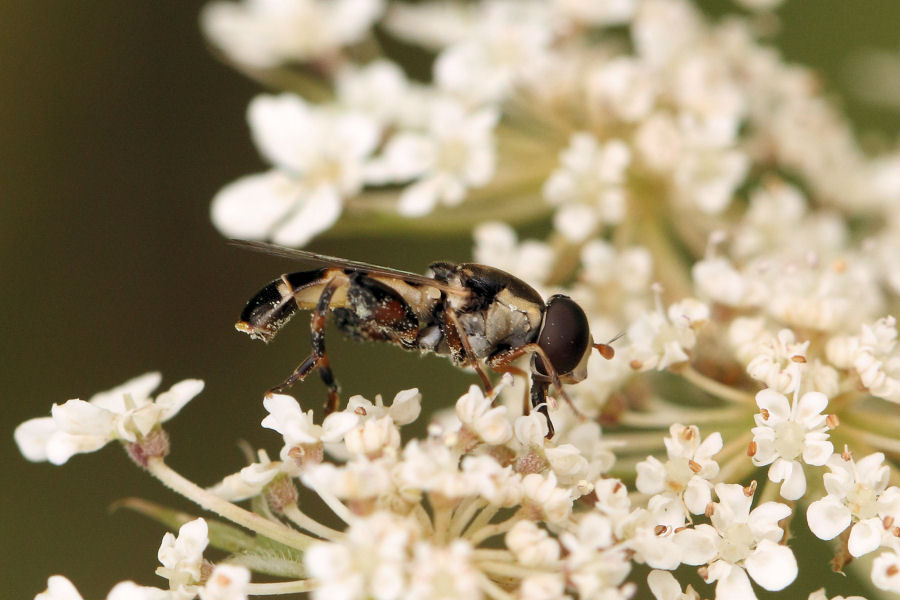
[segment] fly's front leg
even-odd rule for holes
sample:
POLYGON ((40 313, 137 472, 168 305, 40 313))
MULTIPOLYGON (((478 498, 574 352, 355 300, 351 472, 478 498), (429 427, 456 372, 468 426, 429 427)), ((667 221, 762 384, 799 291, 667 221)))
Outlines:
POLYGON ((548 431, 545 437, 549 439, 553 437, 555 430, 551 419, 550 419, 547 402, 547 396, 549 389, 550 383, 537 375, 533 374, 531 380, 530 394, 532 407, 538 412, 544 416, 548 427, 548 431))
POLYGON ((574 405, 562 385, 557 372, 544 351, 537 343, 531 343, 495 354, 488 361, 489 366, 496 370, 502 369, 518 358, 528 353, 538 355, 549 372, 547 376, 532 372, 531 381, 531 405, 547 417, 548 427, 549 432, 547 438, 552 437, 554 429, 550 421, 546 405, 547 393, 551 382, 562 397, 580 419, 586 418, 574 405))
POLYGON ((325 415, 331 414, 337 409, 339 402, 339 388, 333 376, 326 352, 324 336, 327 312, 334 293, 338 286, 337 282, 333 280, 325 286, 311 315, 311 332, 312 354, 307 357, 282 384, 272 388, 271 392, 280 392, 286 389, 298 381, 302 381, 313 368, 317 369, 322 380, 328 388, 328 399, 325 406, 325 415))
POLYGON ((527 416, 530 412, 529 395, 529 373, 524 370, 509 363, 511 361, 499 362, 493 360, 494 357, 491 357, 486 361, 493 371, 500 373, 509 373, 517 377, 521 377, 525 383, 523 398, 523 414, 527 416))

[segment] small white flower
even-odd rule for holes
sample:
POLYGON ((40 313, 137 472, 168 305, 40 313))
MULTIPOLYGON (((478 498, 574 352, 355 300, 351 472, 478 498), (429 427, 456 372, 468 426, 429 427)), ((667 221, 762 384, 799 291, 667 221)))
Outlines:
POLYGON ((678 199, 685 205, 692 206, 709 215, 720 215, 730 204, 735 191, 744 179, 749 168, 749 159, 743 152, 736 150, 724 150, 720 149, 706 150, 697 149, 686 153, 677 164, 673 175, 678 199))
POLYGON ((568 518, 572 510, 572 500, 568 491, 558 486, 555 474, 551 471, 546 476, 536 473, 529 474, 522 478, 523 505, 530 505, 538 509, 542 518, 552 523, 559 523, 568 518))
POLYGON ((440 600, 450 598, 461 598, 480 600, 483 596, 480 580, 483 576, 474 562, 473 547, 466 541, 457 538, 445 546, 439 546, 421 541, 414 545, 412 562, 408 565, 410 575, 405 597, 426 600, 440 600))
POLYGON ((201 25, 207 37, 233 60, 252 67, 271 68, 288 61, 309 61, 361 39, 384 9, 384 0, 245 0, 241 2, 216 1, 207 5, 201 14, 201 25))
POLYGON ((329 462, 324 462, 310 465, 301 473, 301 480, 304 485, 314 490, 326 492, 338 498, 349 500, 368 500, 388 495, 396 491, 392 477, 392 469, 395 465, 389 459, 381 458, 374 460, 361 456, 339 466, 329 462))
POLYGON ((700 600, 700 596, 690 585, 682 592, 681 586, 672 574, 668 571, 654 570, 648 573, 647 582, 651 592, 657 600, 700 600))
POLYGON ((408 585, 405 569, 412 554, 412 547, 421 534, 414 520, 379 510, 371 515, 354 520, 347 529, 345 537, 340 542, 312 544, 304 553, 303 562, 310 576, 320 581, 311 596, 316 599, 351 598, 374 598, 378 600, 389 600, 399 598, 408 585))
POLYGON ((517 440, 526 447, 543 447, 548 431, 549 431, 546 418, 543 414, 534 411, 527 415, 522 415, 516 418, 514 424, 514 430, 517 440))
POLYGON ((513 428, 507 416, 507 408, 503 406, 493 407, 493 398, 485 397, 480 387, 474 384, 469 387, 468 392, 459 398, 456 404, 456 412, 462 424, 468 427, 480 437, 486 444, 497 445, 504 444, 513 437, 513 428))
POLYGON ((372 418, 366 419, 345 434, 344 441, 347 450, 353 455, 365 455, 373 458, 387 452, 393 454, 400 446, 400 432, 389 415, 379 418, 372 418))
POLYGON ((353 111, 371 116, 383 127, 408 118, 402 113, 410 108, 410 85, 403 70, 395 63, 380 58, 362 67, 349 66, 338 72, 335 83, 337 97, 340 104, 353 111))
POLYGON ((858 557, 877 549, 889 533, 885 531, 884 520, 888 518, 892 520, 900 518, 900 488, 889 486, 890 468, 884 464, 884 454, 874 452, 859 461, 837 454, 832 455, 827 464, 831 472, 824 475, 824 482, 827 493, 825 497, 811 503, 807 511, 807 520, 811 531, 820 539, 832 539, 852 525, 848 542, 848 550, 852 556, 858 557))
MULTIPOLYGON (((825 592, 825 588, 821 588, 813 592, 808 596, 808 600, 829 600, 829 598, 825 592)), ((849 596, 845 597, 840 595, 832 598, 830 600, 867 600, 861 596, 849 596)))
MULTIPOLYGON (((733 266, 732 262, 727 257, 717 256, 710 252, 708 256, 694 263, 691 269, 692 277, 702 297, 727 306, 742 306, 747 302, 751 291, 751 284, 739 270, 733 266)), ((710 237, 710 247, 713 249, 718 240, 715 233, 710 237)))
POLYGON ((163 590, 159 588, 139 585, 132 581, 124 581, 115 585, 110 591, 105 600, 184 600, 193 599, 195 596, 194 592, 183 589, 179 590, 163 590))
POLYGON ((440 98, 431 103, 425 132, 402 132, 395 135, 388 141, 380 160, 387 164, 379 170, 393 175, 390 179, 404 181, 414 178, 418 180, 406 187, 400 197, 398 211, 407 216, 421 216, 431 212, 441 203, 453 206, 461 203, 469 188, 486 185, 494 175, 496 158, 493 131, 500 115, 495 108, 483 108, 471 112, 459 102, 448 98, 440 98))
POLYGON ((639 55, 655 67, 660 67, 681 55, 681 50, 687 47, 699 37, 702 30, 702 18, 694 4, 683 0, 645 0, 639 4, 631 25, 632 41, 639 55))
MULTIPOLYGON (((647 117, 653 109, 657 94, 657 79, 645 63, 629 57, 619 56, 592 70, 588 75, 587 90, 590 106, 602 111, 608 111, 625 122, 637 122, 647 117)), ((596 6, 602 6, 608 3, 595 3, 596 6)))
POLYGON ((335 412, 325 418, 321 426, 314 423, 312 408, 304 413, 298 403, 293 397, 283 394, 269 394, 264 399, 263 403, 265 408, 269 413, 262 421, 262 426, 276 431, 283 436, 286 447, 314 444, 321 442, 340 442, 346 433, 356 426, 359 420, 359 416, 352 412, 346 411, 335 412))
POLYGON ((258 454, 260 461, 247 466, 240 471, 226 477, 216 485, 209 488, 210 492, 220 497, 233 501, 239 501, 259 495, 272 480, 284 470, 281 462, 272 462, 264 450, 259 450, 258 454))
POLYGON ((75 454, 97 451, 111 441, 137 442, 146 436, 157 426, 175 416, 187 402, 202 391, 204 384, 201 380, 185 380, 174 385, 154 400, 149 395, 159 384, 161 377, 159 373, 148 373, 111 390, 94 395, 89 401, 70 400, 61 405, 54 404, 51 410, 52 416, 32 419, 21 424, 15 429, 15 439, 23 456, 32 461, 48 461, 56 465, 62 465, 75 454))
POLYGON ((757 426, 752 429, 754 449, 752 456, 753 463, 758 466, 770 465, 768 476, 772 482, 783 482, 780 495, 789 500, 797 500, 806 493, 806 480, 800 458, 808 465, 823 466, 833 453, 833 445, 828 439, 826 419, 827 415, 822 414, 828 403, 827 397, 819 392, 808 392, 800 396, 798 391, 794 391, 794 399, 792 403, 784 395, 769 389, 763 389, 755 397, 761 412, 754 417, 757 426))
POLYGON ((363 419, 377 419, 387 416, 398 426, 406 425, 416 420, 421 412, 421 402, 422 396, 417 387, 397 392, 389 408, 385 406, 381 394, 376 395, 374 403, 360 395, 355 395, 349 398, 346 409, 342 412, 359 415, 363 419))
POLYGON ((900 593, 900 551, 895 542, 893 550, 881 554, 875 558, 872 564, 871 577, 873 584, 880 589, 895 593, 900 593))
POLYGON ((629 363, 634 370, 666 369, 668 366, 689 360, 688 350, 692 349, 697 340, 695 330, 704 324, 709 318, 709 307, 691 297, 669 307, 667 316, 663 312, 662 306, 658 303, 656 310, 644 313, 628 327, 627 336, 630 343, 628 350, 629 363))
POLYGON ((270 239, 282 245, 300 246, 332 225, 341 213, 343 200, 360 192, 364 184, 367 161, 378 142, 380 130, 373 118, 361 114, 311 106, 298 96, 284 93, 278 96, 260 95, 250 102, 248 116, 254 140, 263 156, 275 166, 275 170, 242 178, 222 189, 212 201, 212 221, 225 235, 247 239, 270 239))
POLYGON ((898 351, 896 321, 893 315, 877 320, 873 325, 863 324, 861 333, 853 358, 853 366, 859 375, 861 383, 867 388, 872 395, 900 404, 900 351, 898 351))
POLYGON ((554 562, 559 559, 560 549, 558 541, 551 537, 546 530, 540 527, 533 521, 525 519, 517 522, 507 533, 505 537, 506 546, 516 557, 519 562, 526 566, 536 566, 554 562))
POLYGON ((521 581, 516 598, 520 600, 565 600, 567 597, 564 593, 566 585, 565 576, 563 573, 537 573, 524 577, 521 581))
POLYGON ((715 489, 720 501, 712 505, 711 525, 700 525, 695 528, 695 536, 706 537, 715 541, 716 547, 715 555, 708 565, 705 579, 708 583, 716 580, 716 595, 720 598, 756 598, 747 575, 765 589, 771 591, 782 590, 795 579, 798 572, 796 560, 791 549, 779 543, 784 533, 777 522, 791 514, 791 510, 787 505, 771 502, 763 503, 751 511, 752 497, 741 485, 719 483, 715 489))
POLYGON ((67 578, 61 575, 55 575, 48 578, 47 583, 47 589, 35 596, 34 600, 84 600, 76 588, 67 578))
POLYGON ((703 514, 711 500, 712 480, 718 473, 719 468, 717 462, 711 458, 722 449, 723 442, 720 434, 715 432, 702 441, 697 427, 675 424, 670 427, 670 436, 664 439, 669 459, 664 463, 651 456, 636 465, 637 474, 636 488, 644 494, 664 494, 672 497, 679 514, 676 521, 661 521, 661 523, 673 527, 681 526, 686 516, 681 507, 685 506, 692 514, 703 514))
POLYGON ((559 206, 554 222, 557 229, 574 241, 582 241, 591 235, 600 224, 617 224, 624 218, 626 209, 626 192, 624 187, 627 168, 630 162, 630 152, 626 144, 620 140, 614 139, 602 145, 590 133, 580 132, 572 135, 569 145, 560 155, 560 166, 550 176, 544 184, 543 195, 552 204, 559 206))
POLYGON ((474 261, 495 267, 514 275, 529 283, 534 284, 546 281, 551 272, 555 258, 554 253, 548 244, 532 240, 518 241, 515 231, 505 223, 492 221, 480 224, 474 230, 475 247, 473 251, 474 261))
POLYGON ((634 135, 633 143, 636 153, 636 159, 653 172, 664 174, 673 172, 681 157, 685 143, 683 132, 670 114, 662 112, 656 112, 639 123, 634 135))
POLYGON ((628 590, 617 590, 631 570, 631 563, 623 546, 614 544, 612 525, 609 518, 596 512, 587 512, 578 520, 574 529, 570 528, 560 535, 560 541, 566 551, 564 558, 564 570, 570 583, 574 586, 580 598, 612 598, 617 599, 629 597, 628 590))
POLYGON ((596 26, 612 25, 626 23, 633 15, 638 4, 637 0, 607 0, 603 2, 597 2, 593 0, 552 0, 556 10, 561 12, 568 17, 580 23, 596 26))
POLYGON ((403 495, 416 496, 423 491, 439 493, 446 498, 460 498, 475 493, 471 480, 459 469, 459 456, 443 443, 436 443, 431 440, 427 441, 412 440, 404 446, 402 453, 402 460, 398 462, 394 472, 394 480, 403 495))
POLYGON ((552 40, 552 27, 549 8, 542 2, 515 0, 494 0, 476 5, 478 14, 465 38, 445 48, 437 57, 434 67, 434 79, 438 87, 453 93, 474 103, 501 101, 516 83, 533 76, 548 59, 548 48, 552 40))
POLYGON ((201 600, 247 600, 248 588, 250 580, 250 571, 245 567, 236 565, 220 564, 214 568, 205 585, 199 592, 201 600))
POLYGON ((769 388, 777 392, 787 394, 791 393, 800 386, 802 365, 806 363, 806 357, 809 341, 800 343, 796 341, 793 331, 786 329, 782 329, 773 337, 768 336, 757 345, 757 353, 747 366, 747 372, 753 378, 764 383, 769 388))
POLYGON ((469 455, 463 458, 461 467, 471 492, 479 495, 493 505, 509 507, 520 503, 522 497, 521 482, 521 476, 513 471, 511 466, 502 466, 492 457, 488 455, 469 455))
POLYGON ((203 553, 209 543, 207 522, 203 519, 199 518, 181 525, 177 537, 168 531, 164 536, 158 552, 158 558, 162 566, 156 569, 157 574, 169 580, 170 589, 193 591, 193 587, 200 583, 203 560, 203 553))

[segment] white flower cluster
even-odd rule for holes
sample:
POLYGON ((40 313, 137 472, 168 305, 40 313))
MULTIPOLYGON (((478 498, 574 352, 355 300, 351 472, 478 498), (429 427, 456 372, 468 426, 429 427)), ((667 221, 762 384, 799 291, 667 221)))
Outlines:
MULTIPOLYGON (((159 549, 158 555, 161 565, 155 572, 169 581, 169 589, 138 585, 130 580, 116 584, 106 596, 106 600, 191 600, 198 597, 202 600, 247 600, 251 572, 242 566, 223 563, 214 565, 204 559, 203 553, 209 543, 208 526, 204 519, 199 518, 181 525, 177 536, 166 532, 159 549)), ((64 576, 56 575, 49 578, 47 590, 35 596, 35 600, 84 600, 74 585, 64 576)))
MULTIPOLYGON (((861 568, 850 559, 876 553, 868 575, 877 589, 900 594, 900 473, 896 466, 900 372, 898 337, 900 152, 866 153, 812 71, 786 62, 761 40, 760 20, 733 17, 711 22, 689 0, 490 0, 412 3, 371 0, 246 0, 213 2, 203 11, 203 28, 227 61, 278 90, 253 99, 247 112, 252 138, 270 169, 226 185, 212 201, 212 221, 224 235, 301 246, 345 219, 349 226, 472 227, 475 261, 509 271, 545 297, 565 293, 585 310, 591 338, 611 360, 590 359, 584 382, 552 390, 545 407, 556 434, 542 412, 522 413, 525 378, 505 379, 487 395, 475 385, 459 396, 454 410, 428 415, 427 434, 415 440, 404 427, 422 421, 422 398, 415 389, 399 392, 390 404, 354 395, 345 408, 318 421, 290 395, 268 395, 262 425, 283 436, 279 453, 257 452, 255 462, 206 489, 187 481, 164 463, 170 445, 161 425, 202 389, 201 381, 184 381, 152 400, 160 376, 149 374, 85 402, 73 399, 18 427, 15 438, 25 458, 59 464, 118 439, 141 467, 200 506, 258 535, 233 535, 241 550, 217 567, 200 560, 206 537, 184 531, 181 545, 168 537, 159 556, 171 589, 140 592, 130 583, 119 584, 136 598, 241 598, 245 595, 311 592, 315 598, 625 599, 637 594, 635 563, 651 568, 646 584, 657 599, 755 599, 757 588, 821 600, 826 591, 789 589, 802 563, 787 531, 801 526, 835 545, 835 570, 861 568), (400 56, 385 55, 377 41, 387 35, 435 54, 430 79, 407 74, 400 56), (685 564, 716 591, 682 586, 685 564), (548 233, 545 239, 526 239, 499 218, 548 233), (309 515, 308 504, 327 506, 333 517, 322 522, 309 515), (251 584, 239 564, 279 581, 251 584)), ((51 578, 44 600, 79 597, 67 579, 51 578)), ((747 11, 772 11, 778 0, 741 0, 747 11)), ((528 373, 524 360, 509 372, 528 373)))

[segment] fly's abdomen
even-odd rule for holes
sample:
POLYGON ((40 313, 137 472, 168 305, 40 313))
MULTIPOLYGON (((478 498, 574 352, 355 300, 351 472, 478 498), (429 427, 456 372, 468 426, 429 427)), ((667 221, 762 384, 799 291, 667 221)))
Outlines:
POLYGON ((240 316, 240 321, 234 326, 240 331, 247 333, 252 338, 269 342, 298 310, 310 308, 308 298, 317 298, 322 288, 329 280, 328 274, 329 268, 320 270, 299 272, 283 275, 262 288, 246 305, 240 316))

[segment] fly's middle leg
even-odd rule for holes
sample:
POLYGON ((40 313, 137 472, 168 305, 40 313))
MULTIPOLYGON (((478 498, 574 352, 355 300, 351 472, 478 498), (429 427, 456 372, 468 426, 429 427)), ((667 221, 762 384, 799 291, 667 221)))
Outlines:
POLYGON ((285 381, 270 391, 280 392, 305 378, 313 368, 317 369, 322 380, 328 388, 328 397, 325 407, 325 415, 330 414, 336 410, 339 404, 339 388, 332 373, 325 346, 325 330, 326 318, 331 300, 339 284, 333 280, 325 286, 311 315, 311 333, 312 353, 305 359, 301 363, 285 381))
POLYGON ((441 329, 450 348, 454 361, 461 365, 472 366, 482 381, 485 392, 489 395, 493 390, 493 384, 481 365, 472 348, 465 330, 460 322, 455 310, 449 306, 445 306, 441 325, 441 329))

